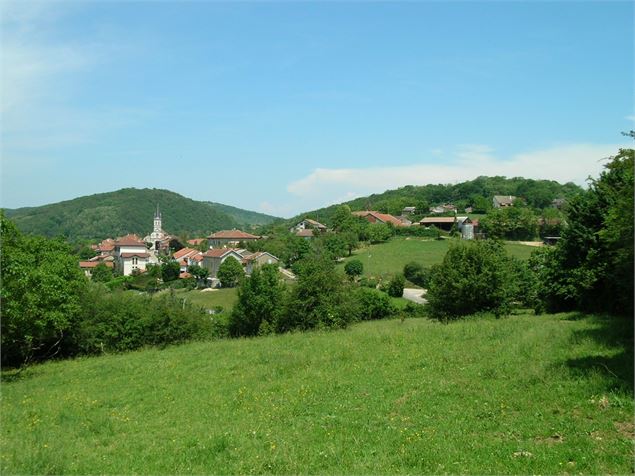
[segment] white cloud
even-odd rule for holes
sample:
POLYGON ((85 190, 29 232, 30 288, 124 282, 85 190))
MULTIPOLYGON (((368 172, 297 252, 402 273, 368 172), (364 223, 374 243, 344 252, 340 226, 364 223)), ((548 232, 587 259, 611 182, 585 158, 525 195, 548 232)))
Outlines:
POLYGON ((597 176, 603 167, 602 159, 615 154, 620 147, 629 147, 622 144, 572 144, 521 153, 508 157, 497 156, 492 148, 484 145, 467 145, 459 146, 452 158, 444 163, 378 167, 333 169, 319 168, 304 177, 289 184, 287 190, 303 202, 318 206, 334 202, 333 197, 361 196, 407 185, 421 185, 435 183, 452 183, 470 180, 482 175, 489 176, 500 176, 555 180, 562 183, 572 181, 583 186, 588 176, 597 176))
POLYGON ((635 115, 628 115, 630 116, 626 116, 625 119, 629 121, 635 122, 635 115))

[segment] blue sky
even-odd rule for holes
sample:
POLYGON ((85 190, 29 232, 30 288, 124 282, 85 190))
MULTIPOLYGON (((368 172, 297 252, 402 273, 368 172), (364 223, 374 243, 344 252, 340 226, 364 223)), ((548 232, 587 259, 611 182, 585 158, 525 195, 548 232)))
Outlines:
POLYGON ((600 159, 629 144, 619 133, 634 128, 633 6, 631 2, 193 2, 46 2, 2 2, 2 131, 2 206, 11 208, 38 205, 131 186, 169 189, 195 199, 215 201, 283 216, 407 184, 451 183, 485 175, 523 176, 581 183, 602 168, 600 159))

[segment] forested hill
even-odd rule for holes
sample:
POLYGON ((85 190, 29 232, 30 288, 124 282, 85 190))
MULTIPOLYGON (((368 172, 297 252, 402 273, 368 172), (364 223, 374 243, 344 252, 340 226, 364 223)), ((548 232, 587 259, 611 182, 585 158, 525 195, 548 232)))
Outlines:
POLYGON ((264 225, 272 223, 277 220, 279 220, 279 218, 269 215, 257 212, 246 210, 231 206, 213 202, 205 202, 207 203, 216 209, 232 217, 236 221, 241 224, 258 225, 264 225))
POLYGON ((218 204, 193 200, 167 190, 126 188, 113 192, 91 195, 44 206, 5 210, 6 215, 14 221, 20 230, 26 233, 48 236, 64 236, 71 240, 90 239, 100 239, 119 236, 128 233, 135 233, 143 237, 152 231, 154 214, 158 203, 162 214, 162 223, 164 231, 175 235, 200 236, 217 230, 243 227, 247 228, 252 224, 262 224, 263 219, 272 222, 276 218, 260 214, 218 204))
MULTIPOLYGON (((354 211, 370 209, 399 216, 405 206, 416 206, 418 210, 427 210, 431 206, 446 203, 451 203, 455 205, 461 210, 468 206, 474 207, 474 211, 482 213, 487 211, 492 205, 492 196, 497 195, 511 195, 523 198, 529 206, 538 209, 542 209, 549 206, 555 198, 571 198, 583 189, 572 182, 561 184, 555 181, 526 179, 521 177, 509 178, 500 176, 490 177, 481 176, 473 180, 455 184, 433 184, 421 186, 415 186, 411 185, 381 193, 355 199, 344 203, 354 211)), ((311 217, 330 226, 330 218, 339 204, 301 214, 289 220, 290 224, 306 217, 311 217)))

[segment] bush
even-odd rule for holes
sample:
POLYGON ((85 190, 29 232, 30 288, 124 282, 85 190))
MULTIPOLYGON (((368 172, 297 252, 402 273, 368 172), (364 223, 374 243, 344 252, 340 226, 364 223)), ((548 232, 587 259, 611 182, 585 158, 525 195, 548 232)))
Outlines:
POLYGON ((229 320, 229 331, 232 336, 252 336, 273 332, 276 328, 279 315, 283 312, 285 288, 280 278, 276 265, 265 265, 260 268, 255 268, 250 277, 243 280, 238 291, 238 302, 234 307, 229 320))
POLYGON ((355 259, 347 262, 344 268, 347 275, 352 279, 359 276, 363 273, 363 263, 359 260, 355 259))
POLYGON ((415 262, 410 262, 404 266, 403 275, 404 273, 405 278, 414 284, 425 288, 428 284, 430 276, 430 270, 415 262))
POLYGON ((389 296, 396 297, 402 297, 405 284, 405 277, 401 274, 397 274, 390 280, 386 288, 386 292, 387 292, 389 296))
POLYGON ((379 282, 376 278, 370 277, 362 277, 359 282, 359 285, 365 287, 369 288, 376 289, 379 282))
POLYGON ((218 271, 217 276, 223 287, 235 287, 244 276, 244 271, 242 265, 237 259, 228 256, 221 264, 218 271))
POLYGON ((492 311, 498 316, 508 312, 513 298, 513 275, 510 271, 509 259, 500 243, 489 241, 461 242, 452 244, 445 256, 442 264, 433 266, 427 296, 429 310, 432 317, 443 319, 450 319, 482 311, 492 311))
POLYGON ((358 317, 361 320, 372 320, 388 318, 396 314, 397 309, 388 296, 381 292, 365 288, 358 288, 355 292, 353 297, 357 302, 359 306, 358 317))
POLYGON ((134 350, 148 345, 159 346, 183 342, 190 340, 222 336, 225 332, 201 309, 176 298, 171 294, 153 298, 146 295, 138 295, 121 292, 105 293, 102 287, 95 285, 90 288, 84 298, 84 307, 81 318, 69 336, 67 352, 71 354, 92 354, 106 352, 117 352, 134 350))

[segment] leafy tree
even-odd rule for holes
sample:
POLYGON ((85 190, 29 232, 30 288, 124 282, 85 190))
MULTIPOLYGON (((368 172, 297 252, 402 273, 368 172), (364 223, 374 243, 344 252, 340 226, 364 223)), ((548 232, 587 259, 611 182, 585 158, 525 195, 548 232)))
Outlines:
POLYGON ((328 328, 344 327, 354 319, 356 314, 347 307, 348 303, 342 281, 342 277, 336 272, 333 261, 323 255, 311 255, 296 264, 294 269, 297 275, 297 282, 292 288, 289 299, 284 312, 278 319, 277 332, 285 332, 296 329, 303 330, 321 327, 328 328))
POLYGON ((374 223, 369 225, 366 232, 369 240, 372 243, 378 243, 386 241, 393 235, 393 231, 394 229, 383 223, 374 223))
POLYGON ((538 220, 534 213, 529 208, 515 205, 511 207, 493 210, 480 220, 480 226, 489 238, 497 239, 526 240, 530 240, 536 237, 538 229, 538 220))
POLYGON ((2 253, 0 257, 0 269, 2 278, 1 295, 2 316, 1 325, 2 366, 20 365, 31 360, 47 358, 59 352, 64 337, 76 322, 80 313, 82 298, 87 282, 69 246, 60 240, 48 240, 41 237, 24 237, 17 230, 14 224, 0 213, 0 230, 2 238, 2 253))
POLYGON ((251 336, 273 332, 277 326, 278 318, 283 311, 285 292, 285 287, 279 276, 277 266, 267 264, 255 269, 249 277, 244 279, 238 290, 238 301, 231 313, 229 324, 229 331, 232 336, 251 336))
POLYGON ((403 271, 405 278, 414 284, 425 288, 428 284, 430 276, 430 270, 425 268, 421 264, 414 262, 410 262, 405 265, 403 271))
POLYGON ((78 256, 81 260, 87 260, 92 258, 96 256, 96 251, 91 248, 92 247, 86 245, 82 245, 77 252, 78 256))
POLYGON ((500 243, 487 240, 483 241, 452 243, 441 264, 433 266, 427 296, 431 316, 440 319, 451 319, 481 311, 491 311, 500 316, 509 310, 512 300, 512 291, 510 287, 510 272, 509 261, 500 243))
POLYGON ((347 275, 352 279, 359 276, 363 273, 363 263, 359 260, 355 259, 347 262, 344 268, 347 275))
POLYGON ((173 281, 179 278, 180 272, 180 267, 179 263, 173 260, 165 260, 161 265, 161 275, 164 282, 168 282, 173 281))
POLYGON ((104 263, 100 263, 92 270, 91 277, 92 281, 105 283, 113 279, 113 272, 111 268, 107 267, 104 263))
POLYGON ((198 282, 203 282, 208 278, 209 274, 209 272, 207 268, 201 266, 195 265, 193 265, 188 267, 188 272, 194 277, 195 277, 198 282))
POLYGON ((621 149, 618 154, 609 161, 598 179, 592 180, 589 190, 570 200, 567 210, 569 226, 562 232, 562 238, 554 249, 543 252, 536 257, 534 266, 539 273, 541 286, 539 294, 547 310, 552 311, 575 309, 602 311, 633 316, 633 215, 634 149, 621 149))
POLYGON ((223 287, 235 287, 241 280, 244 276, 244 271, 242 265, 237 259, 228 256, 221 264, 218 271, 217 276, 223 287))
POLYGON ((389 296, 396 297, 402 297, 405 284, 405 277, 401 274, 397 274, 392 277, 387 286, 386 290, 389 296))
POLYGON ((360 288, 355 291, 354 299, 359 303, 359 316, 360 320, 369 320, 384 319, 396 314, 397 310, 396 307, 385 293, 380 292, 373 289, 364 288, 360 288))
POLYGON ((324 235, 320 238, 321 241, 315 240, 316 245, 321 244, 327 251, 333 259, 342 258, 348 251, 347 243, 343 238, 341 234, 328 233, 324 235))

